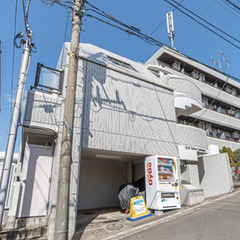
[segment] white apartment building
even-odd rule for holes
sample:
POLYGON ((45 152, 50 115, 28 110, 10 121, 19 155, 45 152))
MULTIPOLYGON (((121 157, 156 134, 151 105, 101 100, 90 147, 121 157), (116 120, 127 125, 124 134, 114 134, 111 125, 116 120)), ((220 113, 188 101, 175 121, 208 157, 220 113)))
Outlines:
MULTIPOLYGON (((77 212, 81 210, 111 207, 119 205, 117 195, 119 186, 125 183, 135 181, 144 176, 144 157, 152 155, 177 156, 181 182, 180 190, 182 204, 189 205, 202 201, 208 197, 230 192, 232 188, 232 182, 228 158, 226 154, 219 154, 219 150, 224 146, 230 147, 234 150, 240 147, 239 137, 240 125, 240 84, 234 79, 225 75, 174 50, 164 47, 158 51, 144 64, 136 62, 90 44, 81 44, 79 54, 73 135, 73 143, 69 213, 69 237, 76 231, 77 212)), ((66 78, 68 70, 68 51, 70 44, 65 42, 58 63, 57 70, 49 68, 39 64, 34 85, 28 92, 25 111, 21 155, 21 171, 15 183, 16 187, 12 208, 8 216, 12 223, 13 229, 23 218, 26 224, 35 223, 48 225, 48 240, 53 238, 57 197, 58 177, 61 146, 66 78)))

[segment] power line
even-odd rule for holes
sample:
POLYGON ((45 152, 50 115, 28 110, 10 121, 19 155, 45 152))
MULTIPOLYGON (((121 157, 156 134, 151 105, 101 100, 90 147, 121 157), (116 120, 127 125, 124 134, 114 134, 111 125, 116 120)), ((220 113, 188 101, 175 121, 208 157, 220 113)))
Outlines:
MULTIPOLYGON (((179 3, 177 7, 179 6, 183 8, 183 9, 187 11, 198 18, 202 21, 206 23, 217 30, 229 37, 236 41, 240 43, 240 41, 231 35, 222 30, 211 23, 198 15, 192 11, 185 7, 180 4, 179 3)), ((174 0, 170 0, 173 1, 175 4, 178 3, 174 0)))
MULTIPOLYGON (((63 44, 65 43, 67 37, 68 25, 69 16, 70 12, 68 10, 67 12, 66 23, 65 27, 65 31, 64 35, 63 44)), ((62 54, 61 65, 62 67, 63 64, 63 56, 62 54)))
POLYGON ((237 18, 240 19, 240 17, 231 11, 227 8, 222 5, 224 4, 222 4, 216 0, 211 0, 213 1, 219 5, 231 14, 237 18))
MULTIPOLYGON (((155 32, 166 20, 166 18, 164 18, 155 28, 149 35, 150 36, 152 36, 155 32)), ((178 5, 182 4, 184 1, 185 0, 183 0, 179 3, 178 4, 178 5)), ((177 8, 173 8, 172 12, 174 12, 176 9, 177 8)))
POLYGON ((199 3, 197 0, 192 0, 192 2, 193 2, 201 8, 212 15, 213 16, 214 16, 220 20, 227 25, 238 31, 240 31, 240 28, 238 28, 226 21, 221 17, 215 14, 214 12, 210 11, 199 3))
POLYGON ((229 0, 220 0, 223 2, 228 5, 235 11, 239 13, 240 11, 240 6, 236 5, 236 4, 229 0))
MULTIPOLYGON (((238 39, 227 33, 218 27, 217 27, 208 21, 198 15, 192 11, 185 7, 180 4, 179 3, 177 7, 179 6, 183 8, 185 10, 192 14, 194 16, 198 18, 202 21, 206 23, 220 32, 231 38, 236 41, 240 43, 240 41, 238 39)), ((177 4, 177 2, 173 0, 171 1, 177 4)))
MULTIPOLYGON (((222 87, 219 91, 218 93, 210 103, 210 105, 212 105, 218 97, 223 90, 227 83, 229 79, 229 75, 227 75, 227 78, 222 87)), ((192 124, 193 124, 200 119, 203 115, 208 109, 205 109, 200 115, 191 122, 189 123, 192 124)))
POLYGON ((225 37, 221 35, 209 27, 205 25, 201 22, 199 21, 189 14, 185 12, 181 9, 175 5, 171 2, 167 0, 163 0, 173 6, 185 15, 192 19, 193 21, 197 22, 197 23, 210 31, 224 40, 233 46, 239 49, 240 51, 240 47, 234 43, 229 40, 225 37))
MULTIPOLYGON (((85 1, 86 4, 92 8, 85 8, 86 11, 92 11, 97 14, 103 17, 108 19, 108 21, 105 20, 93 15, 85 13, 78 13, 86 16, 94 18, 99 21, 121 30, 129 34, 137 36, 137 37, 146 42, 153 45, 161 46, 166 45, 161 42, 155 39, 148 35, 142 33, 140 30, 133 26, 128 25, 110 15, 96 7, 87 1, 85 1), (115 24, 109 22, 109 20, 115 23, 115 24)), ((217 30, 236 41, 240 42, 239 40, 215 26, 201 17, 181 5, 181 3, 178 3, 173 0, 171 0, 177 4, 177 5, 167 0, 163 0, 168 3, 193 20, 219 37, 240 50, 240 46, 239 46, 232 42, 228 39, 212 29, 213 28, 217 29, 217 30), (188 11, 193 15, 197 17, 212 27, 207 26, 183 10, 178 7, 180 6, 184 8, 184 9, 188 11)), ((72 9, 72 6, 74 6, 72 2, 66 1, 55 0, 54 3, 58 4, 61 6, 72 9)), ((41 0, 46 3, 50 3, 49 0, 41 0)))

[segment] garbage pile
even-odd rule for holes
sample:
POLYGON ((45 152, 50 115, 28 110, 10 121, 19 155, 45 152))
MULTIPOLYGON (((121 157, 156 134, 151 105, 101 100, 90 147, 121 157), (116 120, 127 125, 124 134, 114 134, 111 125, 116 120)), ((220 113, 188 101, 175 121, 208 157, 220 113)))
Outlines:
POLYGON ((121 208, 126 212, 124 213, 128 213, 130 208, 130 199, 139 196, 143 196, 144 199, 146 199, 145 194, 145 177, 144 177, 142 178, 133 183, 128 183, 124 184, 119 187, 118 196, 118 198, 121 208))

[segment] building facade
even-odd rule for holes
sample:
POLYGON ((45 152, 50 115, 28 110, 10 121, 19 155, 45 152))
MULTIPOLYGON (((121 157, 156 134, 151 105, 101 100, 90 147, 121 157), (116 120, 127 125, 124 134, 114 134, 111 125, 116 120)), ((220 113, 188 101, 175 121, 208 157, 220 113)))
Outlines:
MULTIPOLYGON (((202 201, 208 197, 230 192, 232 187, 232 183, 229 162, 226 154, 219 154, 219 150, 224 146, 230 147, 234 150, 240 147, 239 137, 240 97, 240 86, 238 82, 174 50, 163 47, 144 64, 135 62, 90 44, 80 44, 78 67, 73 135, 73 142, 69 212, 69 237, 76 231, 77 212, 86 209, 105 208, 119 205, 117 195, 119 186, 125 183, 135 181, 144 176, 144 157, 152 155, 175 156, 178 160, 178 166, 181 173, 181 198, 182 204, 189 205, 202 201)), ((63 47, 56 71, 39 64, 35 86, 28 91, 27 102, 25 109, 21 157, 22 170, 19 174, 18 182, 20 190, 16 189, 13 201, 15 205, 11 211, 11 219, 15 218, 17 222, 23 219, 29 219, 24 223, 48 224, 48 239, 52 239, 54 233, 55 215, 57 200, 57 190, 62 133, 66 78, 68 70, 68 52, 70 44, 66 43, 63 47)))

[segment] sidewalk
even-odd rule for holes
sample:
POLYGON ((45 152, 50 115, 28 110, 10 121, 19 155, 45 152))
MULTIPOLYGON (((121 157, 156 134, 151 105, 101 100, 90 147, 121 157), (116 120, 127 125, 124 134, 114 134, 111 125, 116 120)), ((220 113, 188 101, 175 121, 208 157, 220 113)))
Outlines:
POLYGON ((234 195, 240 193, 240 189, 236 189, 231 193, 222 195, 217 197, 211 198, 206 200, 201 203, 191 206, 184 206, 178 210, 165 211, 163 216, 157 216, 153 215, 144 219, 139 220, 135 222, 132 222, 127 219, 128 214, 120 212, 120 208, 112 208, 96 210, 88 211, 81 211, 78 215, 78 219, 77 232, 73 238, 73 240, 102 240, 114 240, 121 239, 125 237, 141 231, 158 225, 159 224, 166 222, 197 210, 208 204, 213 202, 222 200, 234 195))

